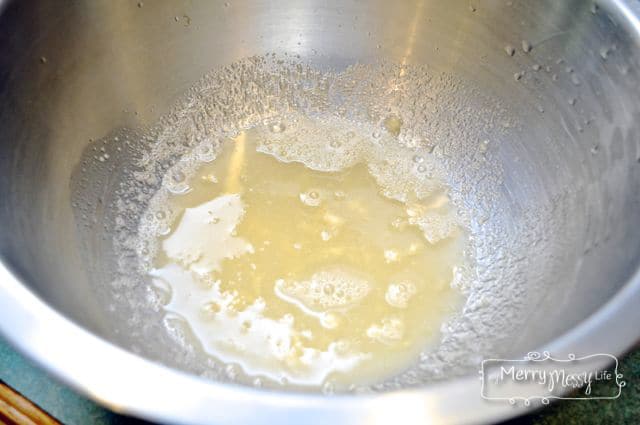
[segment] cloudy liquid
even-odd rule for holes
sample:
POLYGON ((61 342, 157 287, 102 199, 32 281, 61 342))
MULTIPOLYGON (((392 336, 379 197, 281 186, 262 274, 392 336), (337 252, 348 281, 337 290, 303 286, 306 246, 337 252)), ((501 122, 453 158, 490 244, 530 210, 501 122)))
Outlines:
MULTIPOLYGON (((169 196, 167 208, 178 212, 166 235, 161 237, 152 275, 158 285, 170 286, 171 296, 164 309, 185 319, 202 349, 222 363, 233 366, 250 381, 257 379, 289 386, 330 386, 338 389, 375 383, 397 374, 416 362, 421 351, 438 342, 439 329, 445 319, 461 305, 461 295, 450 286, 462 259, 465 233, 457 223, 454 210, 441 186, 422 194, 418 186, 393 199, 393 178, 384 178, 398 165, 384 155, 368 157, 336 152, 314 168, 304 155, 324 155, 308 151, 307 131, 289 133, 281 123, 240 133, 235 139, 224 141, 215 161, 202 164, 183 190, 169 196), (298 148, 300 160, 285 154, 289 145, 298 148)), ((372 143, 353 133, 329 128, 312 134, 327 149, 341 149, 339 141, 355 140, 353 147, 372 143)), ((420 159, 406 157, 406 162, 419 163, 420 159)))

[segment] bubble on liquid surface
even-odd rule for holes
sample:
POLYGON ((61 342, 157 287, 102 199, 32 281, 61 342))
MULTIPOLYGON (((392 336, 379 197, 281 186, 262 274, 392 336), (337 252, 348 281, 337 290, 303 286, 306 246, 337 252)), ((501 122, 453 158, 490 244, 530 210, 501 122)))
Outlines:
POLYGON ((294 281, 278 280, 275 285, 276 294, 287 300, 299 304, 304 308, 316 312, 322 312, 327 310, 344 308, 362 301, 370 291, 370 286, 367 280, 356 273, 339 269, 328 269, 316 273, 307 281, 294 281))
POLYGON ((386 344, 390 344, 402 338, 405 331, 405 325, 403 321, 396 317, 390 317, 382 319, 381 323, 372 325, 367 331, 367 336, 370 338, 386 344))
POLYGON ((315 207, 319 206, 321 204, 321 200, 320 193, 316 190, 309 190, 309 191, 302 193, 299 195, 301 202, 308 206, 315 207))
POLYGON ((385 300, 391 305, 398 308, 406 308, 409 301, 417 291, 415 284, 409 281, 405 281, 401 282, 395 283, 390 283, 385 294, 385 300))

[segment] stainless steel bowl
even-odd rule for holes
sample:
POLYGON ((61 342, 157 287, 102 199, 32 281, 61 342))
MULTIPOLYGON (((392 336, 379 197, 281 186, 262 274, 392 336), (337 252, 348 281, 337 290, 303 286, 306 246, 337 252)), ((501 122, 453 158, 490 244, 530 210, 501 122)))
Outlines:
MULTIPOLYGON (((544 348, 560 357, 569 354, 624 353, 640 336, 640 155, 640 3, 632 0, 450 1, 228 1, 92 1, 67 3, 26 0, 18 2, 0 1, 0 309, 0 330, 17 348, 60 379, 113 410, 163 422, 202 423, 482 423, 522 414, 527 408, 482 400, 477 374, 404 390, 372 395, 323 396, 259 390, 204 380, 131 353, 124 339, 112 332, 112 322, 127 319, 110 317, 95 274, 86 274, 87 257, 100 265, 100 251, 81 252, 102 243, 98 233, 88 246, 86 232, 78 229, 72 205, 71 174, 90 142, 122 127, 137 128, 154 123, 184 91, 209 70, 247 56, 275 51, 308 56, 315 51, 341 64, 383 58, 394 62, 424 64, 455 74, 502 101, 520 123, 519 138, 499 145, 494 154, 504 171, 502 205, 504 224, 515 238, 529 229, 540 234, 525 236, 537 244, 514 253, 514 267, 522 272, 526 286, 521 302, 529 312, 519 336, 504 340, 514 354, 544 348), (544 209, 550 220, 528 228, 525 222, 544 209), (541 287, 545 296, 533 296, 541 287)), ((499 239, 487 258, 502 254, 499 239)), ((99 220, 98 209, 88 212, 99 220)))

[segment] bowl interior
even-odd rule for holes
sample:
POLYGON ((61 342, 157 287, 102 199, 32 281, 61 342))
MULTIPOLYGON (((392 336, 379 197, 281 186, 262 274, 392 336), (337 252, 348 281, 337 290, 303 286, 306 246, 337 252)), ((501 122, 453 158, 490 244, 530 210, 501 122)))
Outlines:
POLYGON ((616 2, 499 1, 325 2, 268 1, 198 2, 76 2, 61 9, 50 3, 29 0, 4 4, 0 26, 0 257, 28 287, 60 312, 95 333, 130 350, 200 374, 164 347, 172 343, 161 334, 159 313, 149 312, 146 321, 132 323, 127 304, 112 285, 118 265, 113 238, 117 217, 118 189, 150 144, 141 135, 163 117, 205 73, 250 56, 285 52, 318 69, 343 70, 355 63, 387 62, 428 68, 431 76, 448 75, 466 88, 435 99, 433 117, 449 125, 450 137, 442 136, 442 157, 450 166, 450 182, 469 211, 476 269, 465 310, 477 313, 465 322, 478 333, 473 349, 477 357, 524 353, 566 332, 611 299, 637 269, 640 256, 640 75, 639 37, 616 2), (126 133, 131 141, 105 166, 92 161, 99 143, 126 133))

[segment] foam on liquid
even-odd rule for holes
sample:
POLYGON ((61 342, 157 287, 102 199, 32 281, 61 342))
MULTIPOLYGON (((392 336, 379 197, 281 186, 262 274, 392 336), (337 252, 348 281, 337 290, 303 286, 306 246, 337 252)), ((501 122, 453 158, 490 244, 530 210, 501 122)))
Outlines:
POLYGON ((389 118, 382 135, 342 121, 320 121, 297 116, 256 127, 215 145, 219 151, 215 160, 200 163, 190 177, 168 173, 163 186, 172 193, 160 205, 176 217, 158 243, 154 267, 150 273, 157 285, 170 288, 171 296, 164 309, 184 319, 204 351, 219 361, 237 368, 247 381, 257 379, 293 386, 329 386, 336 389, 379 382, 406 369, 416 362, 421 351, 437 342, 442 321, 461 305, 461 295, 450 286, 462 261, 466 237, 442 183, 431 177, 421 158, 395 143, 395 128, 403 124, 397 117, 389 118))

